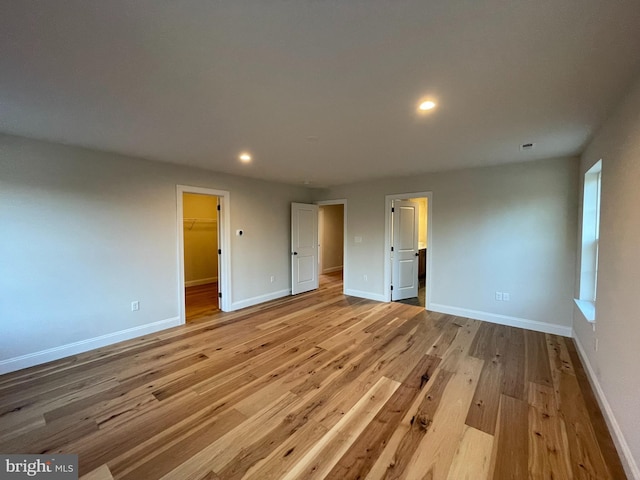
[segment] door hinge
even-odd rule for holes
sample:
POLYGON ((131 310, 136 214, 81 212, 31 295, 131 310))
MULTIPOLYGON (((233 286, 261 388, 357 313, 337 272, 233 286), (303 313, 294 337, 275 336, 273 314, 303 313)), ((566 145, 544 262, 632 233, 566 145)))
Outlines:
POLYGON ((220 291, 218 294, 218 298, 222 298, 222 294, 220 291))
POLYGON ((393 207, 392 206, 391 212, 394 213, 395 212, 395 208, 393 207))
POLYGON ((393 252, 394 251, 394 247, 392 245, 391 247, 391 251, 393 252))
POLYGON ((221 211, 221 206, 219 205, 217 205, 217 211, 221 211))
POLYGON ((392 284, 390 288, 391 290, 392 292, 393 290, 393 286, 392 284))
POLYGON ((221 254, 221 249, 218 249, 218 254, 221 254))

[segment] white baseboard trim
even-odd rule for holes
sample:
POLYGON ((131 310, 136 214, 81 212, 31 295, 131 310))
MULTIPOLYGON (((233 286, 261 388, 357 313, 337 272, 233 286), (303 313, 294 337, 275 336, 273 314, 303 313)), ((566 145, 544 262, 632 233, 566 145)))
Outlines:
POLYGON ((322 274, 332 273, 333 272, 341 271, 343 270, 343 266, 342 265, 334 267, 326 268, 323 269, 322 274))
POLYGON ((181 324, 179 316, 135 327, 64 345, 7 359, 0 361, 0 375, 12 372, 84 352, 141 336, 146 335, 177 326, 181 324))
POLYGON ((218 277, 216 276, 217 277, 212 277, 194 280, 189 281, 185 281, 185 287, 197 286, 216 282, 218 281, 218 277))
POLYGON ((291 295, 291 289, 286 289, 266 294, 235 302, 232 303, 229 311, 233 311, 252 306, 257 305, 262 303, 280 298, 291 295))
POLYGON ((357 290, 351 289, 345 289, 344 292, 345 295, 357 297, 382 302, 388 302, 388 299, 384 295, 375 293, 357 290))
POLYGON ((572 337, 572 328, 569 326, 564 326, 543 322, 498 314, 455 307, 439 304, 432 303, 428 306, 428 310, 458 316, 490 322, 498 324, 522 328, 547 333, 568 337, 572 337))
POLYGON ((573 335, 581 361, 586 370, 589 381, 596 394, 599 405, 604 414, 604 418, 611 433, 615 445, 622 462, 625 472, 630 479, 636 480, 640 480, 640 469, 634 459, 628 444, 617 421, 596 375, 586 354, 586 352, 574 329, 573 335))

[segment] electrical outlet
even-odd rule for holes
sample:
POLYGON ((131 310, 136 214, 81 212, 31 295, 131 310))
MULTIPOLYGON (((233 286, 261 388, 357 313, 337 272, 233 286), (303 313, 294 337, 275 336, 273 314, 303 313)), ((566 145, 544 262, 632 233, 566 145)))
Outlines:
POLYGON ((503 301, 503 293, 501 292, 495 292, 495 300, 498 301, 503 301))
POLYGON ((138 311, 140 307, 139 305, 139 301, 134 301, 132 302, 131 303, 131 311, 138 311))
POLYGON ((368 280, 368 275, 364 274, 363 277, 364 281, 367 282, 368 280))
POLYGON ((275 280, 275 277, 276 276, 272 275, 270 277, 270 281, 272 284, 275 280))
POLYGON ((503 292, 503 301, 510 301, 510 293, 503 292))
POLYGON ((598 338, 594 338, 594 351, 598 351, 599 344, 599 340, 598 338))

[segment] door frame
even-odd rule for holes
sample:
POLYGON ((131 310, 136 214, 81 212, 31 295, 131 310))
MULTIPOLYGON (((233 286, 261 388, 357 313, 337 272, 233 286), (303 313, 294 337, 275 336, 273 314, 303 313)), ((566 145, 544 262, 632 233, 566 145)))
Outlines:
POLYGON ((221 251, 218 264, 219 272, 218 285, 222 296, 219 300, 219 309, 226 312, 231 310, 232 300, 231 296, 230 259, 230 195, 228 191, 177 184, 176 188, 177 196, 177 230, 178 246, 177 250, 178 270, 178 291, 180 324, 186 324, 185 299, 184 246, 184 235, 183 226, 184 222, 183 201, 183 193, 199 194, 218 197, 220 207, 218 220, 219 237, 220 241, 218 247, 221 251))
POLYGON ((391 286, 392 282, 391 273, 391 235, 392 231, 391 218, 392 201, 396 200, 405 200, 424 197, 428 198, 427 205, 427 263, 425 301, 425 309, 430 310, 431 302, 431 290, 432 267, 433 253, 432 230, 433 192, 414 192, 409 193, 385 195, 385 239, 384 262, 384 275, 385 297, 387 302, 391 302, 391 286))
MULTIPOLYGON (((343 294, 347 295, 346 294, 346 288, 348 276, 347 277, 348 260, 347 237, 348 239, 347 230, 347 199, 336 199, 332 200, 326 200, 313 202, 319 206, 332 205, 343 205, 343 294)), ((320 259, 320 251, 318 251, 318 259, 320 259)), ((320 270, 318 265, 318 277, 320 274, 320 270)))

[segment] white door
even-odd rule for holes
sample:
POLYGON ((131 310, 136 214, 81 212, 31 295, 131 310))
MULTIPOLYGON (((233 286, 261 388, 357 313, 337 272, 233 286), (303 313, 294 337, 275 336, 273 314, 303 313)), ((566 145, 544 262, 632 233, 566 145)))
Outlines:
POLYGON ((393 204, 392 258, 392 300, 399 300, 416 297, 418 293, 418 204, 414 202, 395 200, 393 204))
POLYGON ((318 206, 310 204, 292 203, 291 208, 291 236, 292 280, 292 295, 316 289, 318 288, 318 206))

